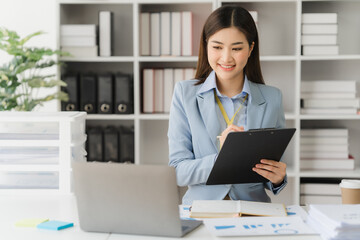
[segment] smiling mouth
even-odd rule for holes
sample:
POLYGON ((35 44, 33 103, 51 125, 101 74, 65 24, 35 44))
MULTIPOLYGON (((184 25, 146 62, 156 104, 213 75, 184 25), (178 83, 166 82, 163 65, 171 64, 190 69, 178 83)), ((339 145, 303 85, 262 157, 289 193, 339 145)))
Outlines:
POLYGON ((228 71, 229 70, 233 70, 231 69, 235 68, 235 65, 226 65, 218 64, 221 68, 228 71))

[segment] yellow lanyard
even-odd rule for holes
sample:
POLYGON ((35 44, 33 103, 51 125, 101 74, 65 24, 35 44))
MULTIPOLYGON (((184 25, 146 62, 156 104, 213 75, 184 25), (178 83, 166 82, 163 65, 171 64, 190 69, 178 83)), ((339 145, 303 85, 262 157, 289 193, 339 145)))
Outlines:
POLYGON ((248 96, 248 94, 246 94, 240 106, 235 113, 231 119, 230 121, 225 110, 221 102, 216 93, 216 91, 214 88, 214 93, 217 103, 224 118, 227 124, 228 127, 229 125, 233 124, 233 122, 235 118, 235 117, 242 107, 248 96))

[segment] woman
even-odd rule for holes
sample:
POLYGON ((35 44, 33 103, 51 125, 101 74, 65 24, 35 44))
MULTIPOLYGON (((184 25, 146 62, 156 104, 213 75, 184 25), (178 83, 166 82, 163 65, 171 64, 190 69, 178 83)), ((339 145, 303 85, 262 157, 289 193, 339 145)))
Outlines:
POLYGON ((183 204, 191 204, 193 200, 206 199, 218 200, 222 199, 245 200, 270 202, 270 198, 266 195, 265 188, 269 189, 275 194, 279 193, 286 185, 286 163, 264 159, 252 169, 270 181, 265 183, 222 185, 204 185, 208 177, 216 159, 219 149, 229 132, 260 128, 284 128, 285 124, 281 92, 276 88, 265 85, 263 79, 260 67, 259 54, 259 44, 256 26, 250 14, 242 7, 226 5, 215 10, 208 18, 203 28, 200 45, 199 58, 195 79, 179 82, 175 87, 170 114, 168 135, 170 158, 169 165, 175 167, 178 186, 189 186, 183 198, 183 204))

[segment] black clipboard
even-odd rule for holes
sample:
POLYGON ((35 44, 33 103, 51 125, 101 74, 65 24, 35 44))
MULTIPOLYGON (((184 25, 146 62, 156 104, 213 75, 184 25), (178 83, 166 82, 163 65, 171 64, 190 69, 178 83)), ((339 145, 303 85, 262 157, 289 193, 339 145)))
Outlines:
POLYGON ((281 129, 257 129, 240 132, 230 132, 227 137, 220 151, 206 183, 206 185, 231 184, 268 182, 269 180, 256 173, 251 169, 264 158, 279 161, 283 154, 296 130, 295 128, 285 128, 281 129))

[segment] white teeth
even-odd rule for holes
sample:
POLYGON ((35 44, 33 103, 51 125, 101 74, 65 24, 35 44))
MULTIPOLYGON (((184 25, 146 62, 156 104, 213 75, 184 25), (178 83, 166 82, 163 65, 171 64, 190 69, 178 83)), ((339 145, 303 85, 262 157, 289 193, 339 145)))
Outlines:
POLYGON ((234 67, 232 66, 227 66, 221 65, 221 67, 226 68, 228 69, 234 67))

